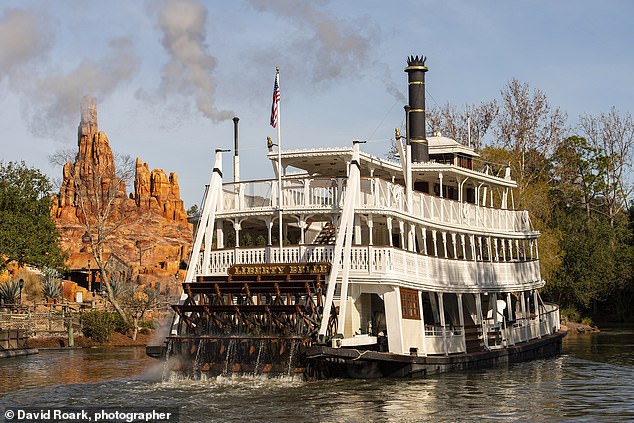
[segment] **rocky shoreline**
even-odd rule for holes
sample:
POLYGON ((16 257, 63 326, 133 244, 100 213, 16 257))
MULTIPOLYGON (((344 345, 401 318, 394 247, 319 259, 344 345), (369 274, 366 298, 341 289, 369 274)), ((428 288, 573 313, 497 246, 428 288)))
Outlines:
POLYGON ((600 332, 600 330, 597 326, 593 326, 574 322, 564 321, 561 325, 561 329, 568 331, 568 334, 574 334, 593 333, 600 332))

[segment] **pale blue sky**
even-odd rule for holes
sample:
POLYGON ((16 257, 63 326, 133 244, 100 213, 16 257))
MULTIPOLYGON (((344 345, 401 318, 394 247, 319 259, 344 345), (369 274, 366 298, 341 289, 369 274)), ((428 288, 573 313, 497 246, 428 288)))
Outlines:
MULTIPOLYGON (((186 206, 199 202, 210 172, 213 149, 233 146, 233 114, 240 116, 240 147, 243 179, 272 177, 271 167, 265 159, 265 137, 276 133, 268 124, 275 65, 281 67, 282 148, 350 145, 353 139, 371 140, 363 149, 383 156, 395 127, 402 125, 406 90, 405 59, 410 54, 425 54, 430 71, 427 75, 428 106, 450 103, 460 106, 497 98, 505 83, 514 77, 546 93, 551 103, 567 113, 572 126, 581 113, 598 114, 614 106, 625 114, 634 110, 634 24, 634 3, 627 1, 375 1, 312 1, 270 0, 228 1, 99 1, 69 0, 50 1, 6 0, 0 4, 0 160, 23 160, 57 179, 62 172, 48 164, 48 156, 56 150, 75 146, 81 94, 90 93, 97 97, 100 129, 105 131, 114 150, 142 158, 149 166, 177 172, 186 206)), ((224 165, 228 181, 231 176, 231 157, 227 155, 224 165)))

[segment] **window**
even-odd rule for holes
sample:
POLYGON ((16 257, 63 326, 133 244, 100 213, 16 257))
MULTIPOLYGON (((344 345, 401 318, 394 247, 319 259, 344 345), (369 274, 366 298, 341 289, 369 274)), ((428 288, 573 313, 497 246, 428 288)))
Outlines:
POLYGON ((410 289, 404 288, 400 288, 402 315, 403 319, 411 319, 420 320, 420 314, 418 298, 418 291, 410 289))

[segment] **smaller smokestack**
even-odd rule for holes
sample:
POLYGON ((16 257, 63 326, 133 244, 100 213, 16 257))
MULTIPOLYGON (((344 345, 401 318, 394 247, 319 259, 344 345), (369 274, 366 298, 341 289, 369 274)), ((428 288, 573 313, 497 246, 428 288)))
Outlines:
POLYGON ((239 119, 236 115, 234 118, 233 116, 234 128, 234 182, 239 182, 240 178, 239 165, 238 142, 238 125, 239 119))
POLYGON ((407 59, 408 66, 403 70, 408 73, 409 115, 409 130, 407 137, 412 147, 412 162, 427 162, 429 159, 428 144, 426 139, 425 98, 425 74, 429 69, 425 66, 426 56, 412 56, 407 59))

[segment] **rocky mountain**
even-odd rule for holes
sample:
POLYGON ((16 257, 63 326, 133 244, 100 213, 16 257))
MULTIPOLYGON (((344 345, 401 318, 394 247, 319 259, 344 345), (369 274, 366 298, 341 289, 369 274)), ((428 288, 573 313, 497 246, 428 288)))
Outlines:
POLYGON ((107 211, 111 227, 116 227, 115 232, 106 240, 105 251, 114 253, 133 269, 133 275, 138 276, 142 283, 169 280, 175 284, 181 263, 187 261, 192 241, 192 227, 188 222, 180 192, 177 175, 173 172, 168 175, 161 169, 151 169, 138 157, 135 163, 124 163, 123 168, 117 169, 117 164, 108 139, 104 132, 98 130, 97 108, 95 98, 85 97, 81 109, 81 119, 78 130, 78 150, 73 162, 69 160, 63 165, 60 192, 54 202, 51 212, 61 236, 62 249, 70 255, 88 250, 81 237, 86 233, 85 221, 94 213, 107 211), (134 191, 128 194, 123 176, 134 182, 134 191), (109 203, 109 210, 103 207, 109 203))

